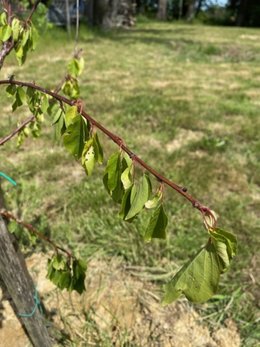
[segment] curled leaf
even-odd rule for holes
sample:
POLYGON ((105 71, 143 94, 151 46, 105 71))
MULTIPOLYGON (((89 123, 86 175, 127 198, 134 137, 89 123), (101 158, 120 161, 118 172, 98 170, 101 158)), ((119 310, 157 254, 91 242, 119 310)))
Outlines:
POLYGON ((163 301, 164 304, 168 304, 177 299, 182 293, 186 296, 188 300, 198 303, 204 302, 211 298, 217 291, 220 274, 224 272, 229 265, 232 258, 236 253, 236 240, 235 236, 220 229, 215 229, 212 233, 207 244, 187 263, 179 270, 169 283, 165 285, 165 295, 163 301))

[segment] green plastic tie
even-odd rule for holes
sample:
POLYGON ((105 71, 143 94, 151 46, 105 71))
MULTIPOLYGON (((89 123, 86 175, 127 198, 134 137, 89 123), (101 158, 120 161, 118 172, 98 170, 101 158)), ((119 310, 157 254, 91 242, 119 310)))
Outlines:
POLYGON ((33 309, 32 312, 27 314, 28 313, 21 313, 17 315, 24 318, 28 318, 33 317, 34 313, 35 314, 37 307, 42 315, 43 312, 41 303, 36 287, 34 293, 34 295, 33 296, 35 304, 33 309))
POLYGON ((4 173, 2 172, 0 172, 0 176, 1 176, 10 182, 12 185, 17 186, 17 183, 10 177, 4 173))

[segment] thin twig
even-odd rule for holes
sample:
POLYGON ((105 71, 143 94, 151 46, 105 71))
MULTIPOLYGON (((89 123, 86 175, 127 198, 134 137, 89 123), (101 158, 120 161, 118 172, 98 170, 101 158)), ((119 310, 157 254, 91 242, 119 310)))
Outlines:
POLYGON ((77 105, 78 109, 78 113, 90 123, 92 127, 95 127, 105 134, 108 137, 122 150, 129 155, 129 156, 134 162, 139 164, 143 168, 157 178, 158 181, 164 183, 176 191, 186 199, 192 203, 193 207, 197 209, 201 212, 203 216, 210 215, 214 220, 216 219, 214 214, 209 208, 205 206, 187 192, 187 189, 180 186, 162 175, 150 166, 134 153, 125 145, 123 140, 118 136, 106 128, 100 123, 93 118, 82 109, 82 102, 80 101, 70 100, 65 97, 33 83, 14 80, 0 80, 0 85, 10 84, 15 85, 27 87, 40 91, 42 93, 49 95, 58 101, 64 103, 68 105, 73 106, 77 105))
POLYGON ((32 17, 38 6, 41 1, 42 0, 36 0, 33 5, 28 17, 26 20, 26 23, 29 23, 31 21, 32 17))
MULTIPOLYGON (((0 53, 0 71, 2 67, 6 58, 14 48, 14 42, 11 36, 7 41, 3 42, 2 47, 0 53)), ((6 0, 1 3, 3 3, 3 7, 7 15, 7 21, 10 26, 12 22, 12 9, 11 5, 9 1, 6 0)))
POLYGON ((63 248, 57 245, 51 240, 47 237, 38 231, 34 226, 29 223, 22 221, 16 217, 10 212, 5 210, 1 210, 0 213, 1 216, 4 217, 9 220, 13 220, 18 224, 22 226, 27 229, 30 233, 35 235, 40 239, 48 243, 57 251, 59 251, 58 250, 63 252, 70 258, 72 257, 72 253, 63 248))
POLYGON ((35 116, 33 115, 29 117, 23 122, 14 130, 8 135, 0 139, 0 146, 4 145, 7 142, 12 138, 24 128, 31 122, 35 119, 35 116))

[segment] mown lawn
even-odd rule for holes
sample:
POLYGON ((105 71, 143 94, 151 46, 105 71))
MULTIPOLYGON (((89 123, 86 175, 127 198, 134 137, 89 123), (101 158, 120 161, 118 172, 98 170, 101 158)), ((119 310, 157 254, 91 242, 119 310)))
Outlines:
MULTIPOLYGON (((260 189, 259 155, 260 111, 260 31, 256 29, 229 28, 150 22, 141 20, 134 29, 109 33, 101 33, 81 28, 80 43, 86 63, 85 70, 81 78, 81 94, 87 111, 107 127, 125 140, 129 147, 152 166, 174 181, 188 187, 189 191, 219 214, 219 224, 237 235, 239 242, 239 252, 230 270, 222 276, 219 294, 206 304, 195 306, 210 327, 221 324, 228 318, 232 318, 238 325, 243 341, 242 346, 256 346, 259 336, 258 323, 259 287, 257 291, 257 268, 259 264, 259 225, 260 189)), ((207 239, 199 214, 173 191, 167 188, 166 206, 169 219, 167 242, 154 241, 146 245, 141 238, 145 216, 130 224, 120 221, 117 206, 113 203, 102 185, 102 174, 104 167, 96 169, 92 177, 86 178, 82 169, 54 140, 48 119, 39 140, 28 139, 20 149, 16 148, 15 140, 0 149, 0 170, 7 173, 18 181, 19 187, 15 190, 4 183, 9 208, 60 243, 65 244, 86 259, 98 252, 107 256, 121 256, 127 264, 165 268, 169 272, 174 271, 196 252, 207 239)), ((30 55, 24 68, 17 67, 14 57, 10 57, 1 73, 1 79, 14 72, 17 79, 37 82, 51 89, 62 79, 75 44, 61 29, 53 29, 41 37, 37 52, 30 55)), ((0 120, 0 138, 16 126, 17 120, 26 118, 27 112, 12 115, 5 94, 1 91, 2 114, 0 120)), ((116 146, 101 136, 104 145, 106 157, 116 150, 116 146)), ((36 247, 37 251, 43 246, 39 243, 36 247)))

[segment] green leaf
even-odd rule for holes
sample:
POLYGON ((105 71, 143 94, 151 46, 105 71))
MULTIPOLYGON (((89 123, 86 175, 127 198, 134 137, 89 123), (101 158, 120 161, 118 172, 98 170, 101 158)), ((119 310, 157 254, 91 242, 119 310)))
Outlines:
POLYGON ((194 257, 185 265, 180 269, 170 282, 165 287, 165 292, 164 303, 167 304, 178 298, 183 293, 187 298, 187 299, 193 302, 206 302, 210 297, 216 293, 218 285, 220 274, 224 272, 230 264, 231 260, 236 253, 237 249, 237 241, 234 235, 223 230, 217 228, 209 233, 211 236, 206 246, 200 250, 198 254, 194 257))
POLYGON ((131 219, 141 211, 149 198, 150 193, 151 189, 151 184, 149 179, 147 175, 143 174, 141 181, 139 183, 135 183, 131 191, 131 195, 130 199, 131 203, 131 207, 125 219, 126 220, 131 219))
POLYGON ((77 59, 78 58, 73 58, 68 64, 68 71, 71 76, 75 78, 76 78, 82 73, 84 66, 84 60, 83 58, 77 59))
POLYGON ((57 277, 57 279, 56 283, 54 282, 61 290, 65 289, 69 289, 71 284, 72 278, 71 279, 71 274, 69 270, 59 273, 59 275, 57 277))
POLYGON ((25 47, 29 39, 30 35, 30 29, 24 29, 22 33, 21 44, 22 47, 25 47))
POLYGON ((237 251, 237 241, 236 236, 223 230, 218 228, 217 228, 210 232, 211 237, 216 249, 216 251, 219 257, 223 267, 222 272, 225 272, 228 268, 230 264, 231 259, 234 257, 237 251))
POLYGON ((13 97, 16 93, 17 87, 16 89, 16 85, 11 85, 11 84, 7 86, 6 91, 6 92, 8 95, 9 96, 13 97))
POLYGON ((112 192, 116 187, 117 186, 120 173, 121 160, 121 156, 120 152, 116 152, 118 153, 115 153, 109 158, 106 169, 107 179, 107 188, 109 192, 112 192))
POLYGON ((82 260, 74 258, 68 258, 63 255, 59 254, 55 254, 52 258, 48 260, 47 273, 47 278, 51 280, 58 288, 62 289, 66 289, 70 291, 75 290, 81 294, 85 289, 85 283, 84 285, 85 278, 86 264, 82 260))
POLYGON ((0 16, 0 24, 3 26, 7 24, 7 16, 6 12, 2 12, 0 16))
POLYGON ((98 137, 97 133, 95 133, 93 137, 93 144, 95 156, 96 163, 97 162, 100 164, 104 163, 103 162, 103 150, 98 137))
POLYGON ((11 26, 7 25, 2 26, 4 27, 0 27, 0 39, 2 42, 6 42, 11 36, 12 34, 12 30, 11 26))
POLYGON ((23 88, 24 87, 21 86, 17 87, 17 91, 19 98, 22 103, 22 104, 26 104, 27 102, 27 98, 26 93, 23 88))
POLYGON ((66 130, 63 136, 63 140, 65 148, 77 159, 81 158, 85 143, 87 139, 88 135, 88 129, 86 123, 86 122, 81 116, 77 116, 75 120, 66 130))
POLYGON ((131 165, 126 168, 121 175, 121 179, 124 189, 126 190, 132 186, 133 182, 133 166, 131 161, 131 165))
POLYGON ((73 124, 78 116, 79 116, 77 110, 77 106, 68 106, 66 110, 65 117, 65 123, 67 128, 72 124, 73 124))
POLYGON ((69 98, 73 99, 77 99, 79 97, 80 93, 78 83, 76 79, 72 78, 63 83, 62 90, 66 96, 67 95, 69 98))
POLYGON ((12 27, 13 37, 14 42, 18 41, 18 40, 20 33, 21 25, 20 27, 20 22, 17 18, 13 18, 11 26, 12 27))
POLYGON ((121 175, 126 166, 126 161, 124 157, 123 158, 120 152, 114 154, 109 158, 103 180, 104 185, 114 201, 117 202, 121 202, 124 192, 123 185, 121 181, 121 175))
POLYGON ((164 286, 165 294, 163 301, 164 304, 168 304, 177 299, 182 294, 184 294, 188 300, 197 303, 201 303, 206 301, 212 297, 216 293, 218 286, 220 274, 222 270, 214 244, 209 241, 207 245, 203 248, 185 265, 180 269, 169 283, 164 286))
POLYGON ((49 100, 47 96, 48 95, 43 94, 45 95, 42 96, 41 107, 42 112, 46 114, 48 110, 49 106, 49 100))
POLYGON ((39 36, 38 30, 35 27, 31 22, 31 26, 30 37, 31 45, 30 45, 32 50, 35 50, 38 42, 39 36))
POLYGON ((55 127, 55 138, 58 140, 64 133, 66 131, 65 120, 64 114, 62 109, 59 105, 55 104, 55 105, 49 108, 48 111, 51 115, 53 118, 52 125, 56 126, 55 127), (54 117, 53 115, 54 113, 54 117))
POLYGON ((125 192, 122 199, 121 208, 119 215, 120 218, 125 219, 130 209, 131 205, 131 194, 132 186, 125 191, 125 192))
POLYGON ((19 40, 18 41, 16 46, 15 44, 15 54, 19 65, 21 65, 25 62, 29 48, 30 50, 32 45, 30 41, 31 29, 29 28, 27 29, 20 30, 19 40))
POLYGON ((82 294, 83 291, 85 291, 85 274, 87 266, 86 265, 82 260, 73 259, 72 270, 72 279, 69 290, 75 290, 80 294, 82 294))
POLYGON ((235 235, 224 230, 219 228, 215 228, 211 233, 211 234, 214 238, 216 235, 217 234, 223 236, 225 239, 227 244, 227 248, 229 255, 230 258, 234 257, 236 255, 237 251, 237 239, 235 235))
POLYGON ((150 209, 156 208, 160 203, 162 199, 163 194, 161 194, 163 193, 159 190, 155 195, 153 199, 149 200, 145 203, 145 208, 150 209))
POLYGON ((67 264, 66 259, 59 254, 55 255, 52 259, 52 267, 56 270, 62 270, 66 269, 67 265, 65 264, 67 264))
POLYGON ((95 164, 95 155, 93 143, 95 139, 91 138, 85 144, 82 155, 82 164, 86 172, 86 174, 90 176, 92 174, 95 164))
POLYGON ((165 239, 166 237, 166 229, 168 221, 168 219, 166 215, 162 204, 160 204, 154 211, 150 219, 147 227, 145 232, 144 239, 149 242, 152 238, 156 238, 165 239))

